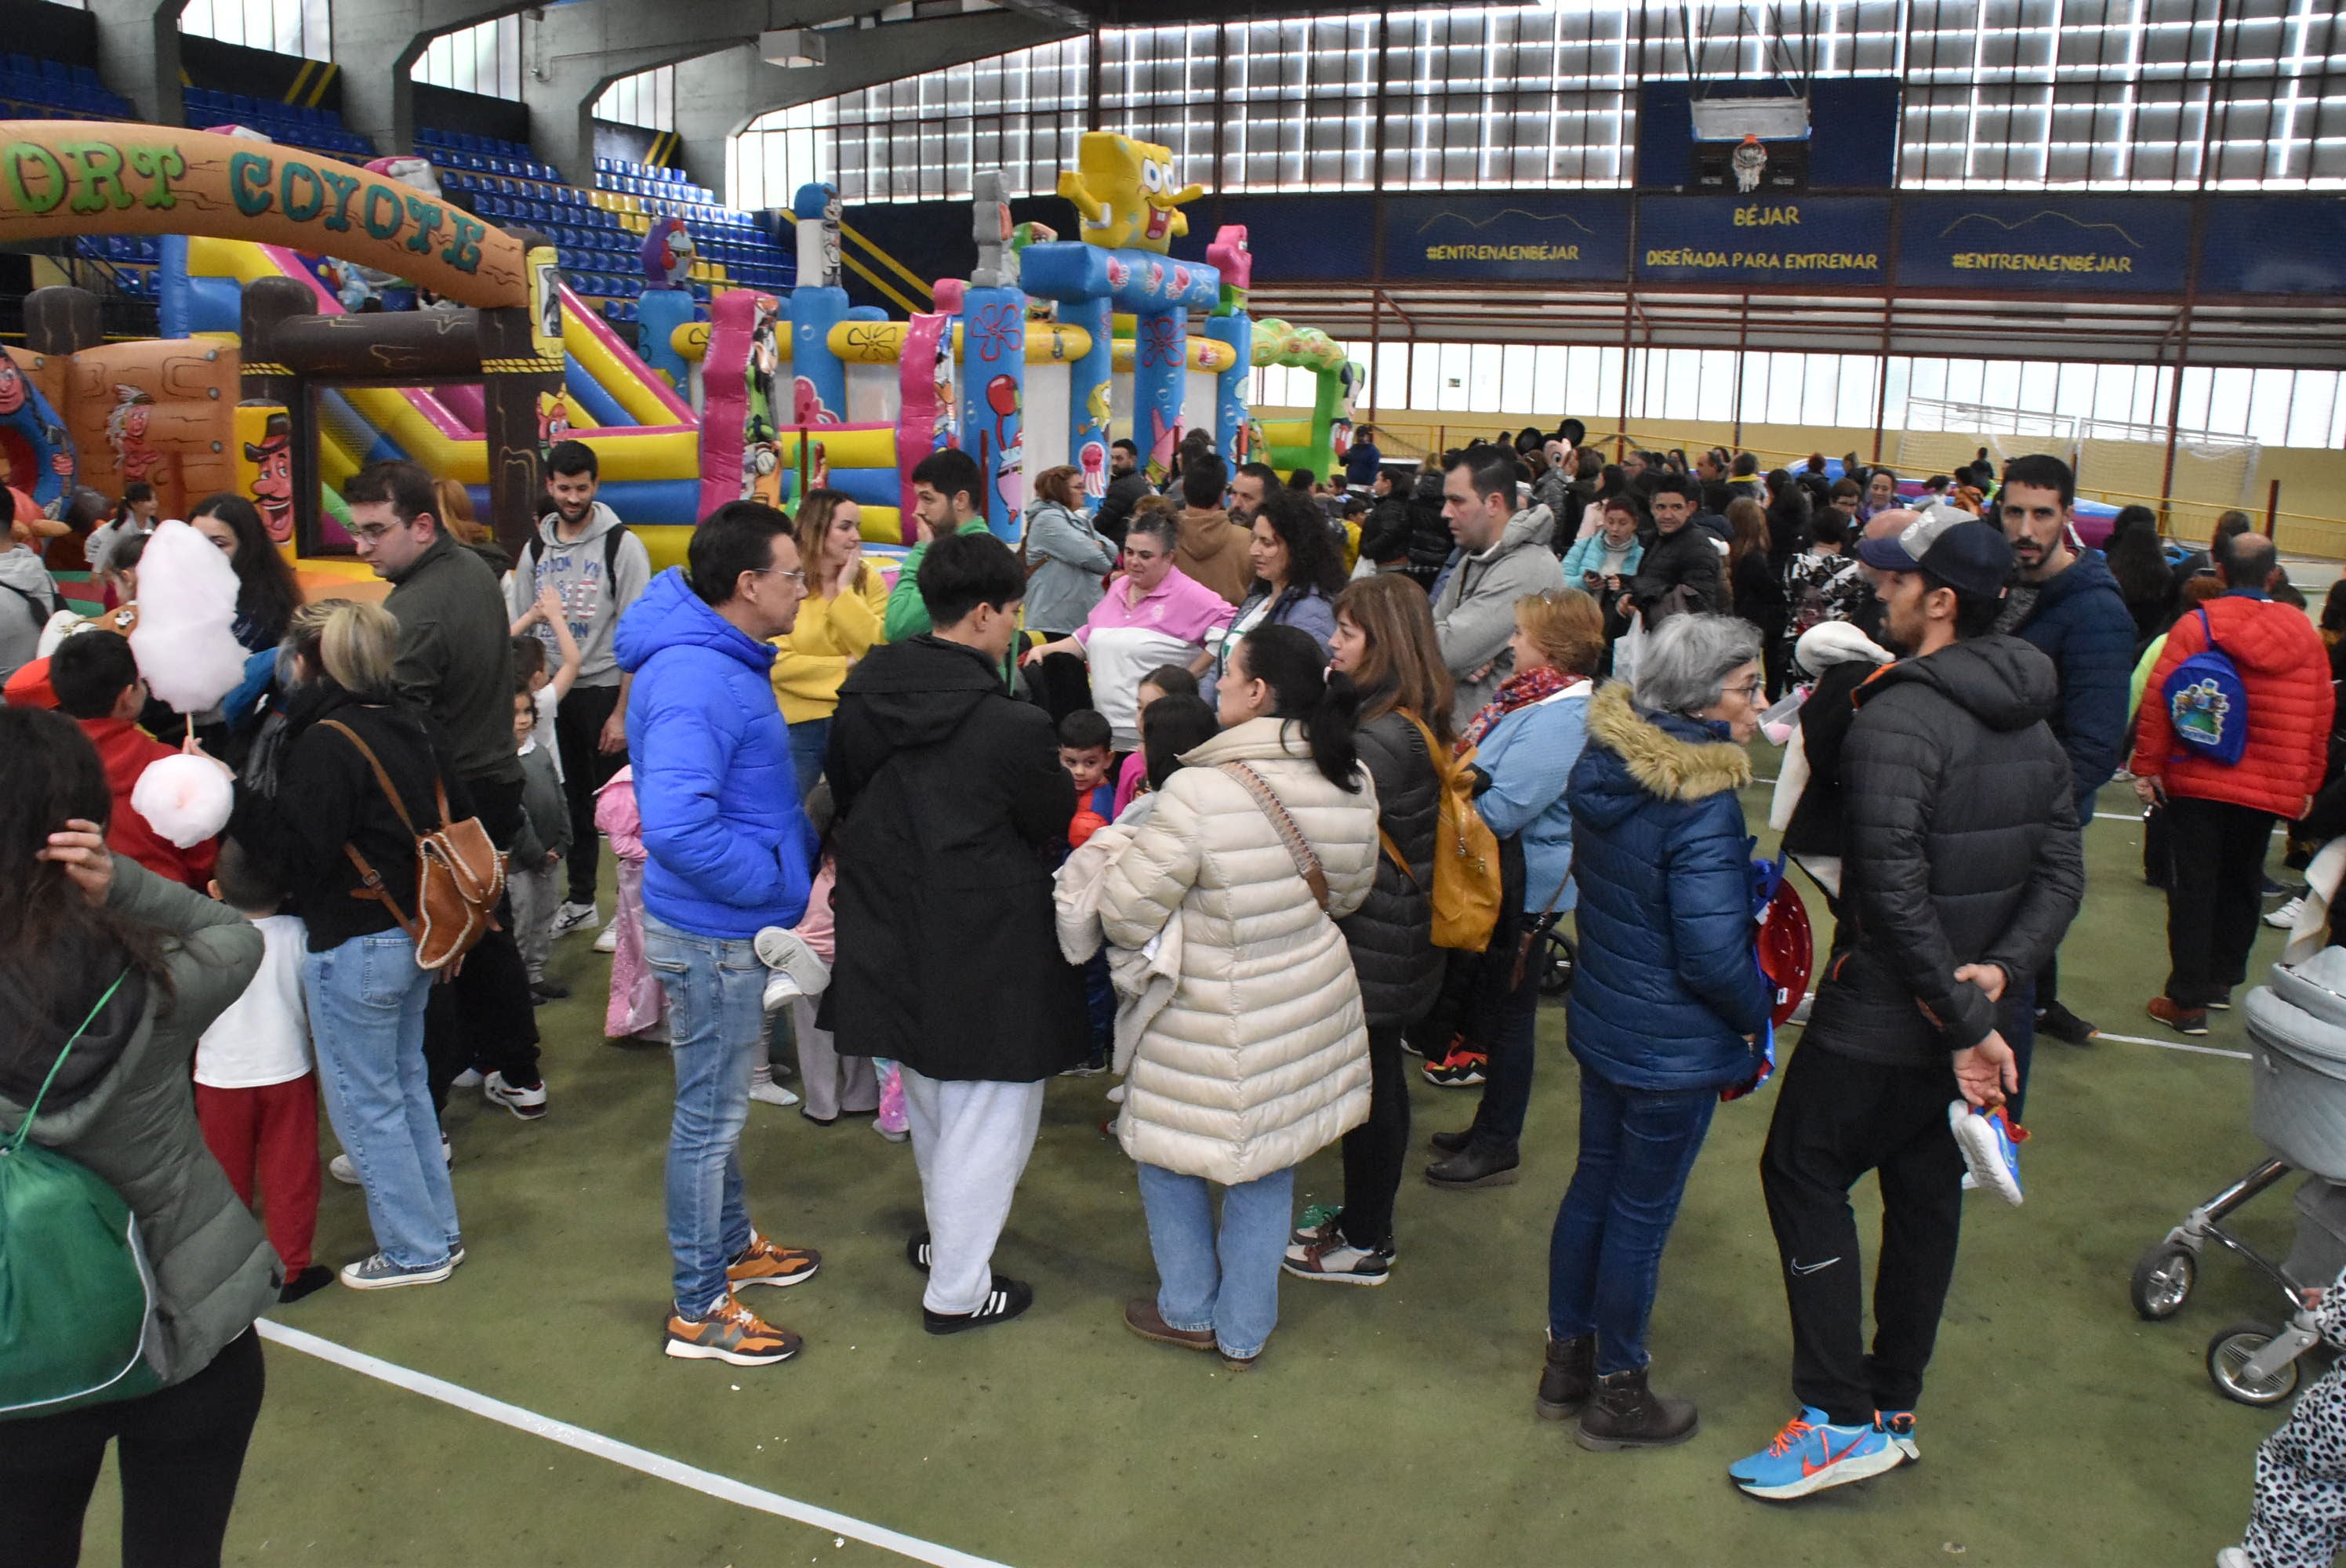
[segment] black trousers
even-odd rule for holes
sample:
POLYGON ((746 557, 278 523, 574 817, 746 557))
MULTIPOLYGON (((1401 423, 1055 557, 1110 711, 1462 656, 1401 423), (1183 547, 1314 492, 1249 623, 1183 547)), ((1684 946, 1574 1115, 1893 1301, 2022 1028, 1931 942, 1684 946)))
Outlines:
POLYGON ((1055 726, 1074 711, 1094 707, 1088 678, 1088 667, 1084 659, 1075 655, 1062 652, 1047 655, 1029 674, 1037 702, 1050 717, 1055 726))
POLYGON ((1909 1067, 1863 1062, 1805 1042, 1794 1051, 1780 1088, 1761 1161, 1762 1189, 1783 1268, 1793 1339, 1793 1390, 1801 1404, 1822 1409, 1836 1424, 1870 1423, 1876 1410, 1912 1410, 1919 1400, 1957 1254, 1965 1166, 1949 1125, 1949 1105, 1961 1097, 1951 1065, 1909 1067), (1847 1192, 1868 1171, 1876 1172, 1884 1210, 1872 1298, 1875 1335, 1870 1355, 1864 1349, 1858 1232, 1847 1192))
MULTIPOLYGON (((501 900, 496 911, 498 927, 487 932, 465 957, 455 979, 433 985, 425 1014, 425 1050, 428 1084, 436 1108, 444 1109, 451 1081, 467 1068, 498 1072, 511 1087, 526 1088, 540 1084, 538 1037, 525 966, 514 936, 510 897, 501 900)), ((521 821, 521 784, 474 779, 467 781, 476 811, 493 841, 503 850, 512 848, 521 821)))
POLYGON ((2179 1007, 2199 1008, 2244 982, 2260 916, 2264 862, 2270 846, 2273 814, 2234 804, 2175 796, 2164 807, 2170 859, 2168 928, 2170 966, 2165 994, 2179 1007))
POLYGON ((1344 1240, 1356 1247, 1373 1249, 1393 1246, 1395 1201, 1406 1160, 1410 1122, 1409 1089, 1401 1043, 1402 1029, 1397 1025, 1371 1025, 1368 1039, 1372 1080, 1372 1099, 1368 1121, 1344 1135, 1341 1142, 1344 1191, 1340 1229, 1344 1240))
POLYGON ((556 708, 555 728, 573 841, 566 856, 568 902, 594 903, 599 863, 599 840, 594 820, 595 792, 629 761, 625 750, 609 754, 599 750, 599 736, 617 704, 618 687, 575 686, 556 708))
POLYGON ((251 1431, 263 1400, 265 1373, 259 1335, 249 1329, 190 1379, 141 1398, 0 1423, 0 1560, 16 1568, 74 1568, 80 1559, 83 1525, 109 1441, 118 1442, 123 1568, 217 1568, 251 1431))

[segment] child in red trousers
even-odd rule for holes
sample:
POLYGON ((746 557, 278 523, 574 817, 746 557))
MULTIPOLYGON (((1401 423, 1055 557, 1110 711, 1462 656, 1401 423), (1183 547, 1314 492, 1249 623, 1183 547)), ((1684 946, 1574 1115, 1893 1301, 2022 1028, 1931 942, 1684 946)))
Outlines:
POLYGON ((209 891, 253 922, 265 938, 264 958, 246 990, 200 1036, 194 1064, 196 1110, 205 1141, 241 1200, 251 1207, 258 1187, 264 1228, 284 1268, 280 1301, 294 1302, 332 1281, 334 1272, 311 1259, 321 1190, 316 1076, 301 982, 306 931, 301 918, 281 912, 284 891, 235 841, 223 840, 209 891))

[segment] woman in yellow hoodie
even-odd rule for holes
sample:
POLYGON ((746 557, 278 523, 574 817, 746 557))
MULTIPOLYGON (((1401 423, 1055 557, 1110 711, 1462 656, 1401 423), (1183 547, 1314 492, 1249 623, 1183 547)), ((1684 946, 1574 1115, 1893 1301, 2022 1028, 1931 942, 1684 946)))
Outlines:
POLYGON ((885 640, 883 623, 890 587, 879 571, 862 558, 860 505, 841 492, 825 488, 810 488, 795 514, 805 577, 804 595, 792 632, 773 641, 778 651, 770 678, 789 729, 800 792, 802 799, 821 775, 831 718, 846 672, 872 647, 885 640))

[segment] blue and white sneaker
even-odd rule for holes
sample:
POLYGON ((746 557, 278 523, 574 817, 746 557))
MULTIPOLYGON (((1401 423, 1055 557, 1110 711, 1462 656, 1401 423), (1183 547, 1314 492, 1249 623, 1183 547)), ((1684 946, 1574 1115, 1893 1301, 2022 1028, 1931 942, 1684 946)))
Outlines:
POLYGON ((1809 1419, 1825 1414, 1813 1409, 1803 1409, 1766 1448, 1729 1470, 1740 1489, 1750 1496, 1784 1502, 1874 1476, 1897 1467, 1905 1457, 1887 1434, 1872 1422, 1847 1427, 1809 1419))
POLYGON ((1911 1410, 1875 1410, 1875 1423, 1901 1452, 1904 1462, 1918 1462, 1920 1458, 1914 1413, 1911 1410))
POLYGON ((1949 1115, 1951 1126, 1974 1186, 1992 1191, 2015 1207, 2024 1202, 2016 1145, 2027 1138, 2026 1131, 2009 1122, 2004 1107, 1979 1111, 1960 1099, 1951 1103, 1949 1115))

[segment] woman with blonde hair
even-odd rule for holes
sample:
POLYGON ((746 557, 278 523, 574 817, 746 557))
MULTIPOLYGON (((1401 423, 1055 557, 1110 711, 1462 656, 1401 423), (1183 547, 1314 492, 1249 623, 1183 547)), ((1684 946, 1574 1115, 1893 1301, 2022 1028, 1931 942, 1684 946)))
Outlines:
MULTIPOLYGON (((1025 627, 1046 642, 1067 636, 1083 626, 1103 596, 1105 579, 1117 564, 1117 548, 1082 514, 1081 473, 1070 464, 1046 469, 1035 482, 1035 494, 1026 510, 1023 555, 1028 579, 1025 605, 1025 627)), ((1055 722, 1072 711, 1093 706, 1083 660, 1069 653, 1046 656, 1038 666, 1039 696, 1055 722)))
POLYGON ((1381 850, 1369 894, 1360 909, 1339 922, 1349 947, 1366 1020, 1371 1093, 1368 1120, 1343 1137, 1344 1189, 1341 1204, 1307 1208, 1287 1248, 1283 1268, 1299 1278, 1373 1286, 1383 1284, 1395 1259, 1394 1206, 1406 1158, 1409 1130, 1408 1086, 1402 1048, 1402 1032, 1430 1011, 1441 988, 1443 961, 1432 942, 1431 894, 1440 787, 1435 755, 1448 756, 1452 681, 1442 658, 1426 594, 1404 575, 1384 575, 1352 582, 1335 599, 1330 668, 1350 677, 1360 697, 1355 748, 1375 787, 1381 850))
POLYGON ((1517 1178, 1520 1138, 1530 1099, 1542 962, 1538 952, 1547 929, 1575 908, 1577 891, 1573 876, 1573 818, 1565 788, 1585 743, 1593 677, 1604 652, 1603 615, 1588 594, 1568 586, 1516 601, 1514 674, 1470 723, 1459 744, 1474 748, 1475 809, 1501 845, 1502 891, 1499 917, 1481 960, 1464 1039, 1443 1062, 1426 1064, 1428 1081, 1448 1087, 1480 1082, 1484 1090, 1472 1125, 1431 1141, 1446 1156, 1426 1168, 1427 1180, 1439 1186, 1463 1188, 1510 1184, 1517 1178))
POLYGON ((831 723, 845 676, 872 647, 885 641, 884 621, 890 585, 863 556, 860 504, 840 491, 820 487, 809 489, 797 508, 795 521, 804 574, 804 595, 791 632, 773 641, 778 652, 770 677, 789 729, 798 791, 803 800, 821 774, 831 723))
POLYGON ((342 1284, 367 1290, 443 1282, 463 1257, 461 1235, 423 1050, 424 1008, 434 976, 421 967, 403 918, 417 913, 416 830, 441 821, 439 789, 444 787, 450 817, 470 816, 470 799, 436 754, 420 717, 402 700, 393 675, 399 647, 399 625, 382 606, 344 600, 303 606, 287 634, 292 681, 273 793, 242 784, 228 835, 276 873, 308 931, 302 979, 328 1114, 362 1186, 377 1251, 341 1270, 342 1284))

